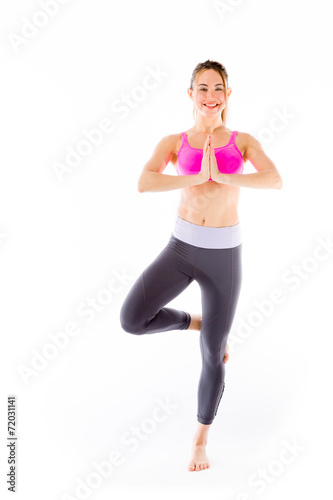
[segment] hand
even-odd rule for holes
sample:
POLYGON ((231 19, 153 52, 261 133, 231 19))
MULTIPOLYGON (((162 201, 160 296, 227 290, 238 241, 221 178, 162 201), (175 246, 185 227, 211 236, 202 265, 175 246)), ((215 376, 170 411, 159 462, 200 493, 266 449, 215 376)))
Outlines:
POLYGON ((217 162, 214 149, 214 145, 213 136, 211 135, 207 137, 211 138, 210 139, 210 165, 211 177, 213 181, 220 183, 225 183, 226 179, 225 174, 221 173, 218 169, 217 162))
POLYGON ((208 136, 205 143, 203 150, 203 156, 201 164, 201 170, 198 175, 199 182, 200 184, 205 182, 208 181, 211 176, 210 171, 210 159, 209 140, 209 136, 208 136))

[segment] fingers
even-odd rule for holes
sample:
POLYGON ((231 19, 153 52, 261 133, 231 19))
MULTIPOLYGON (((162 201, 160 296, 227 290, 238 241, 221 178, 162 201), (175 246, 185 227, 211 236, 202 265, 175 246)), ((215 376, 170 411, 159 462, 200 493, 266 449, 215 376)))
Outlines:
POLYGON ((210 154, 210 137, 208 134, 204 147, 204 151, 206 154, 210 154))
POLYGON ((211 134, 210 139, 210 153, 213 154, 214 154, 213 140, 213 136, 211 134))
POLYGON ((208 153, 210 157, 214 151, 213 144, 213 138, 211 134, 210 133, 207 137, 204 148, 206 153, 208 153))

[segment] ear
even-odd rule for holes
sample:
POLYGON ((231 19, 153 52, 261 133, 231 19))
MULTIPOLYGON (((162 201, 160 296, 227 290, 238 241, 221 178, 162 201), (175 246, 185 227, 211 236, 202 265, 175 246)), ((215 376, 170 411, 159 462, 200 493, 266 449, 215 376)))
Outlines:
POLYGON ((232 89, 233 88, 229 87, 227 89, 227 97, 229 98, 232 91, 232 89))
POLYGON ((188 94, 193 101, 193 90, 190 88, 187 89, 188 94))

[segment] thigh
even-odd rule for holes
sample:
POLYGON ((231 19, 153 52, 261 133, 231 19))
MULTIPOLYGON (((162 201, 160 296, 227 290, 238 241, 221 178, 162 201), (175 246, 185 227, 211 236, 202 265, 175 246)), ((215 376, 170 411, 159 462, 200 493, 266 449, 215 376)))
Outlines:
POLYGON ((191 273, 193 269, 193 265, 191 265, 195 257, 194 252, 195 248, 174 238, 170 238, 169 242, 156 258, 147 266, 137 279, 127 295, 122 307, 122 313, 129 314, 136 318, 142 318, 151 314, 156 314, 160 309, 183 291, 193 280, 191 273))
POLYGON ((203 336, 208 329, 207 340, 208 344, 211 337, 212 343, 216 344, 216 338, 227 335, 230 331, 236 310, 241 287, 242 276, 241 245, 236 247, 227 249, 202 249, 198 261, 195 278, 199 283, 201 290, 202 314, 202 326, 201 331, 203 336))

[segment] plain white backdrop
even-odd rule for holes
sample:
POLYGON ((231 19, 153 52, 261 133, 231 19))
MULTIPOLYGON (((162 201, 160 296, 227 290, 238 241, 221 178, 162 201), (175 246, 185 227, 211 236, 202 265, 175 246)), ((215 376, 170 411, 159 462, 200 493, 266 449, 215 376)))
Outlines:
MULTIPOLYGON (((1 496, 8 495, 7 396, 17 396, 17 498, 43 500, 85 498, 96 500, 138 498, 203 498, 233 500, 330 497, 332 490, 329 464, 332 444, 331 420, 332 338, 331 290, 333 261, 331 124, 332 110, 332 74, 329 61, 332 38, 328 2, 251 0, 141 2, 24 0, 1 3, 1 175, 0 179, 1 429, 1 496), (228 128, 254 134, 277 167, 285 183, 282 190, 241 188, 239 212, 243 233, 243 284, 231 335, 234 340, 226 370, 226 389, 209 436, 207 451, 212 468, 199 472, 187 472, 193 434, 196 430, 197 388, 201 367, 198 331, 175 331, 139 337, 122 331, 119 320, 120 305, 137 277, 167 244, 175 221, 180 192, 138 193, 136 181, 161 137, 189 129, 193 125, 192 104, 187 92, 194 67, 209 58, 226 65, 231 91, 228 128), (277 288, 283 300, 269 309, 267 302, 277 288), (264 303, 269 314, 259 313, 264 303), (102 126, 104 133, 91 133, 102 126)), ((193 313, 201 310, 200 289, 196 282, 168 304, 193 313)), ((243 173, 256 172, 249 161, 243 173)), ((164 173, 174 173, 170 163, 164 173)))

